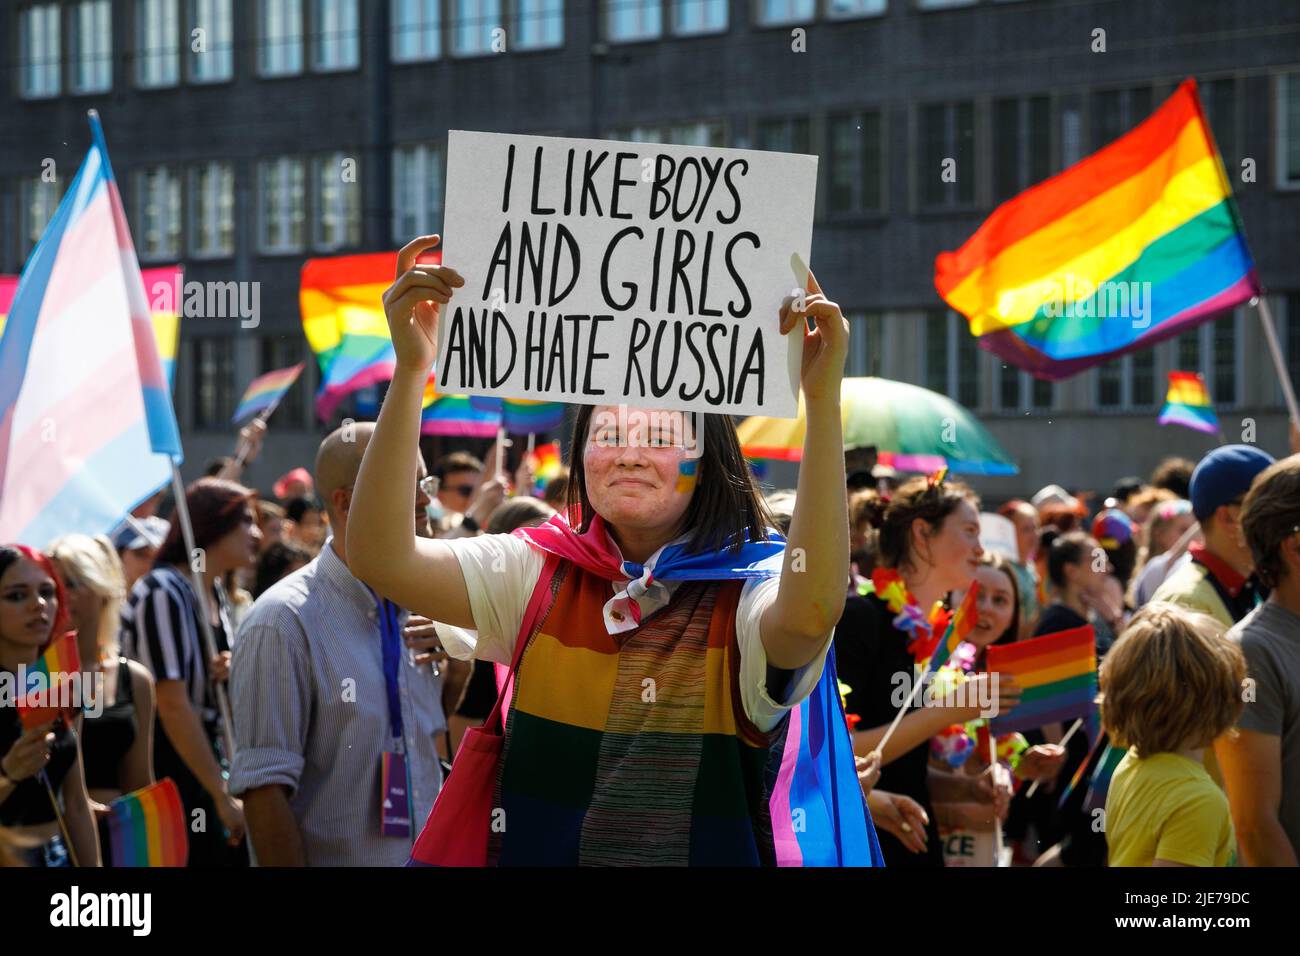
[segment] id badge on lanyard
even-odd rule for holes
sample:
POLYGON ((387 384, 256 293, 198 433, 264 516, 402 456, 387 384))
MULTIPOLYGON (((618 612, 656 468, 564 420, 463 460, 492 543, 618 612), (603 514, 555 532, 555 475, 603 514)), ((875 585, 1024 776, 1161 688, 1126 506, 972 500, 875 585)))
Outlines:
POLYGON ((383 836, 410 839, 412 814, 409 767, 406 760, 398 680, 402 652, 396 609, 389 601, 377 601, 381 628, 384 675, 390 720, 390 747, 381 753, 380 780, 381 811, 380 830, 383 836))

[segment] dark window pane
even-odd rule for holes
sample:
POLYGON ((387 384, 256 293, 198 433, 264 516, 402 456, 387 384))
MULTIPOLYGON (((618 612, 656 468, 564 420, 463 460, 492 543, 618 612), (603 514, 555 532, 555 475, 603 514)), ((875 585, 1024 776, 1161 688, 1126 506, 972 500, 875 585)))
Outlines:
POLYGON ((1122 358, 1116 358, 1098 367, 1098 389, 1097 402, 1100 407, 1117 407, 1121 404, 1122 398, 1121 378, 1122 374, 1122 358))
POLYGON ((884 158, 883 151, 881 114, 877 112, 864 113, 861 119, 861 145, 862 192, 861 209, 868 211, 879 211, 884 209, 883 192, 883 168, 884 158))
POLYGON ((1129 106, 1128 121, 1124 131, 1132 129, 1147 119, 1152 111, 1152 89, 1148 87, 1138 87, 1129 91, 1129 106))
POLYGON ((1051 157, 1051 102, 1048 96, 1037 96, 1029 99, 1028 132, 1028 178, 1025 186, 1031 186, 1046 179, 1052 174, 1053 168, 1051 157))
POLYGON ((947 314, 943 312, 929 312, 926 318, 926 342, 925 387, 942 394, 947 394, 948 390, 947 314))
POLYGON ((926 205, 936 206, 942 204, 946 195, 945 184, 941 179, 943 172, 943 161, 945 157, 945 108, 941 105, 925 106, 922 111, 921 134, 922 139, 921 152, 922 202, 926 205))
POLYGON ((1287 319, 1284 331, 1285 339, 1285 353, 1292 382, 1300 387, 1300 293, 1292 293, 1286 298, 1287 319))
POLYGON ((1032 406, 1037 409, 1050 409, 1054 403, 1054 383, 1046 380, 1032 379, 1032 406))
POLYGON ((832 214, 850 212, 856 208, 854 190, 858 177, 858 148, 860 141, 856 122, 853 117, 840 116, 831 118, 829 122, 830 140, 830 203, 832 214))
POLYGON ((1137 406, 1148 406, 1153 404, 1155 400, 1154 375, 1154 362, 1155 354, 1152 349, 1142 351, 1132 354, 1132 405, 1137 406))
POLYGON ((1017 410, 1020 406, 1020 373, 1018 369, 1002 363, 999 368, 1000 379, 999 398, 1000 407, 1004 410, 1017 410))
POLYGON ((970 101, 957 104, 955 122, 957 169, 957 203, 973 203, 975 196, 975 151, 974 106, 970 101))
POLYGON ((958 391, 957 399, 963 406, 973 409, 979 405, 978 371, 979 365, 976 340, 967 327, 965 320, 959 317, 954 320, 956 324, 958 391))
POLYGON ((1180 335, 1177 340, 1177 370, 1192 372, 1202 372, 1200 349, 1200 329, 1196 328, 1180 335))
POLYGON ((1236 359, 1236 323, 1234 315, 1230 314, 1219 319, 1214 323, 1213 334, 1214 377, 1212 399, 1217 404, 1229 404, 1237 402, 1236 359))
POLYGON ((1092 94, 1091 103, 1091 142, 1093 151, 1099 150, 1116 139, 1123 130, 1123 117, 1121 111, 1121 100, 1120 91, 1100 91, 1092 94))
POLYGON ((994 146, 995 152, 994 179, 995 201, 1002 202, 1019 192, 1022 186, 1019 175, 1021 138, 1020 133, 1020 101, 1016 99, 1002 99, 994 103, 994 146))
POLYGON ((1236 132, 1236 85, 1232 77, 1208 82, 1200 85, 1202 100, 1216 141, 1225 163, 1231 171, 1239 162, 1236 132))

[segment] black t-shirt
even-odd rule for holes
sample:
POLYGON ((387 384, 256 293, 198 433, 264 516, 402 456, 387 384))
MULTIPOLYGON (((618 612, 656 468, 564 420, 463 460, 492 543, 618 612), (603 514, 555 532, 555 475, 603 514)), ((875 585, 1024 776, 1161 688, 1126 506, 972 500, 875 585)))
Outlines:
MULTIPOLYGON (((914 659, 907 649, 908 636, 893 627, 893 616, 885 603, 873 595, 865 597, 850 594, 835 633, 835 653, 839 680, 850 688, 846 698, 846 712, 860 717, 857 730, 890 724, 899 709, 892 701, 911 692, 914 659), (905 684, 898 675, 907 675, 905 684)), ((878 835, 887 866, 943 866, 942 854, 935 816, 929 799, 928 784, 929 745, 926 741, 883 767, 876 789, 906 795, 921 804, 930 820, 927 851, 921 854, 912 853, 890 834, 881 829, 878 835)))
POLYGON ((1037 637, 1086 626, 1089 623, 1087 619, 1079 615, 1076 611, 1061 603, 1055 603, 1043 610, 1032 636, 1037 637))
MULTIPOLYGON (((53 822, 56 817, 44 784, 38 775, 23 779, 0 806, 0 825, 12 827, 40 825, 53 822)), ((51 787, 62 803, 61 787, 68 773, 74 766, 77 754, 77 740, 75 731, 66 727, 61 723, 53 730, 56 739, 50 749, 50 758, 45 768, 51 787)), ((18 710, 15 706, 0 707, 0 758, 4 757, 24 732, 18 710)), ((0 667, 0 675, 17 685, 17 678, 10 672, 0 667)))

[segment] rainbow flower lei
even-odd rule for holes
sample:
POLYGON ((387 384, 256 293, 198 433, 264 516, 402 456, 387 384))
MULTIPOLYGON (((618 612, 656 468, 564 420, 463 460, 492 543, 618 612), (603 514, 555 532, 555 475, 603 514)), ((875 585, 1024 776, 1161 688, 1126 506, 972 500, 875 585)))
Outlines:
POLYGON ((896 569, 877 568, 872 571, 871 583, 858 589, 864 594, 874 593, 884 601, 891 612, 896 615, 892 625, 910 635, 907 649, 918 663, 928 660, 946 629, 951 615, 943 606, 942 602, 936 601, 928 617, 922 612, 916 599, 907 589, 906 584, 896 569))

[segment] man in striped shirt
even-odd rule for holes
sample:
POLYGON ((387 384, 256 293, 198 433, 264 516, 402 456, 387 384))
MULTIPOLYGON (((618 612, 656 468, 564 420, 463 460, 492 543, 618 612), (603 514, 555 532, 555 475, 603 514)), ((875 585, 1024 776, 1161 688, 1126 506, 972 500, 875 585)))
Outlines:
MULTIPOLYGON (((348 571, 345 546, 352 489, 373 424, 356 422, 334 432, 320 445, 315 468, 316 487, 329 515, 333 536, 311 563, 276 584, 258 599, 240 629, 233 660, 231 682, 236 754, 229 788, 243 797, 249 830, 260 865, 402 866, 442 784, 435 742, 447 728, 441 700, 443 679, 428 663, 419 663, 400 639, 407 612, 388 606, 348 571), (383 806, 381 761, 385 752, 403 755, 407 776, 408 815, 397 798, 388 813, 409 817, 405 836, 381 833, 383 806)), ((429 499, 416 483, 415 524, 424 526, 429 499)), ((417 462, 417 478, 425 477, 424 463, 417 462)))

